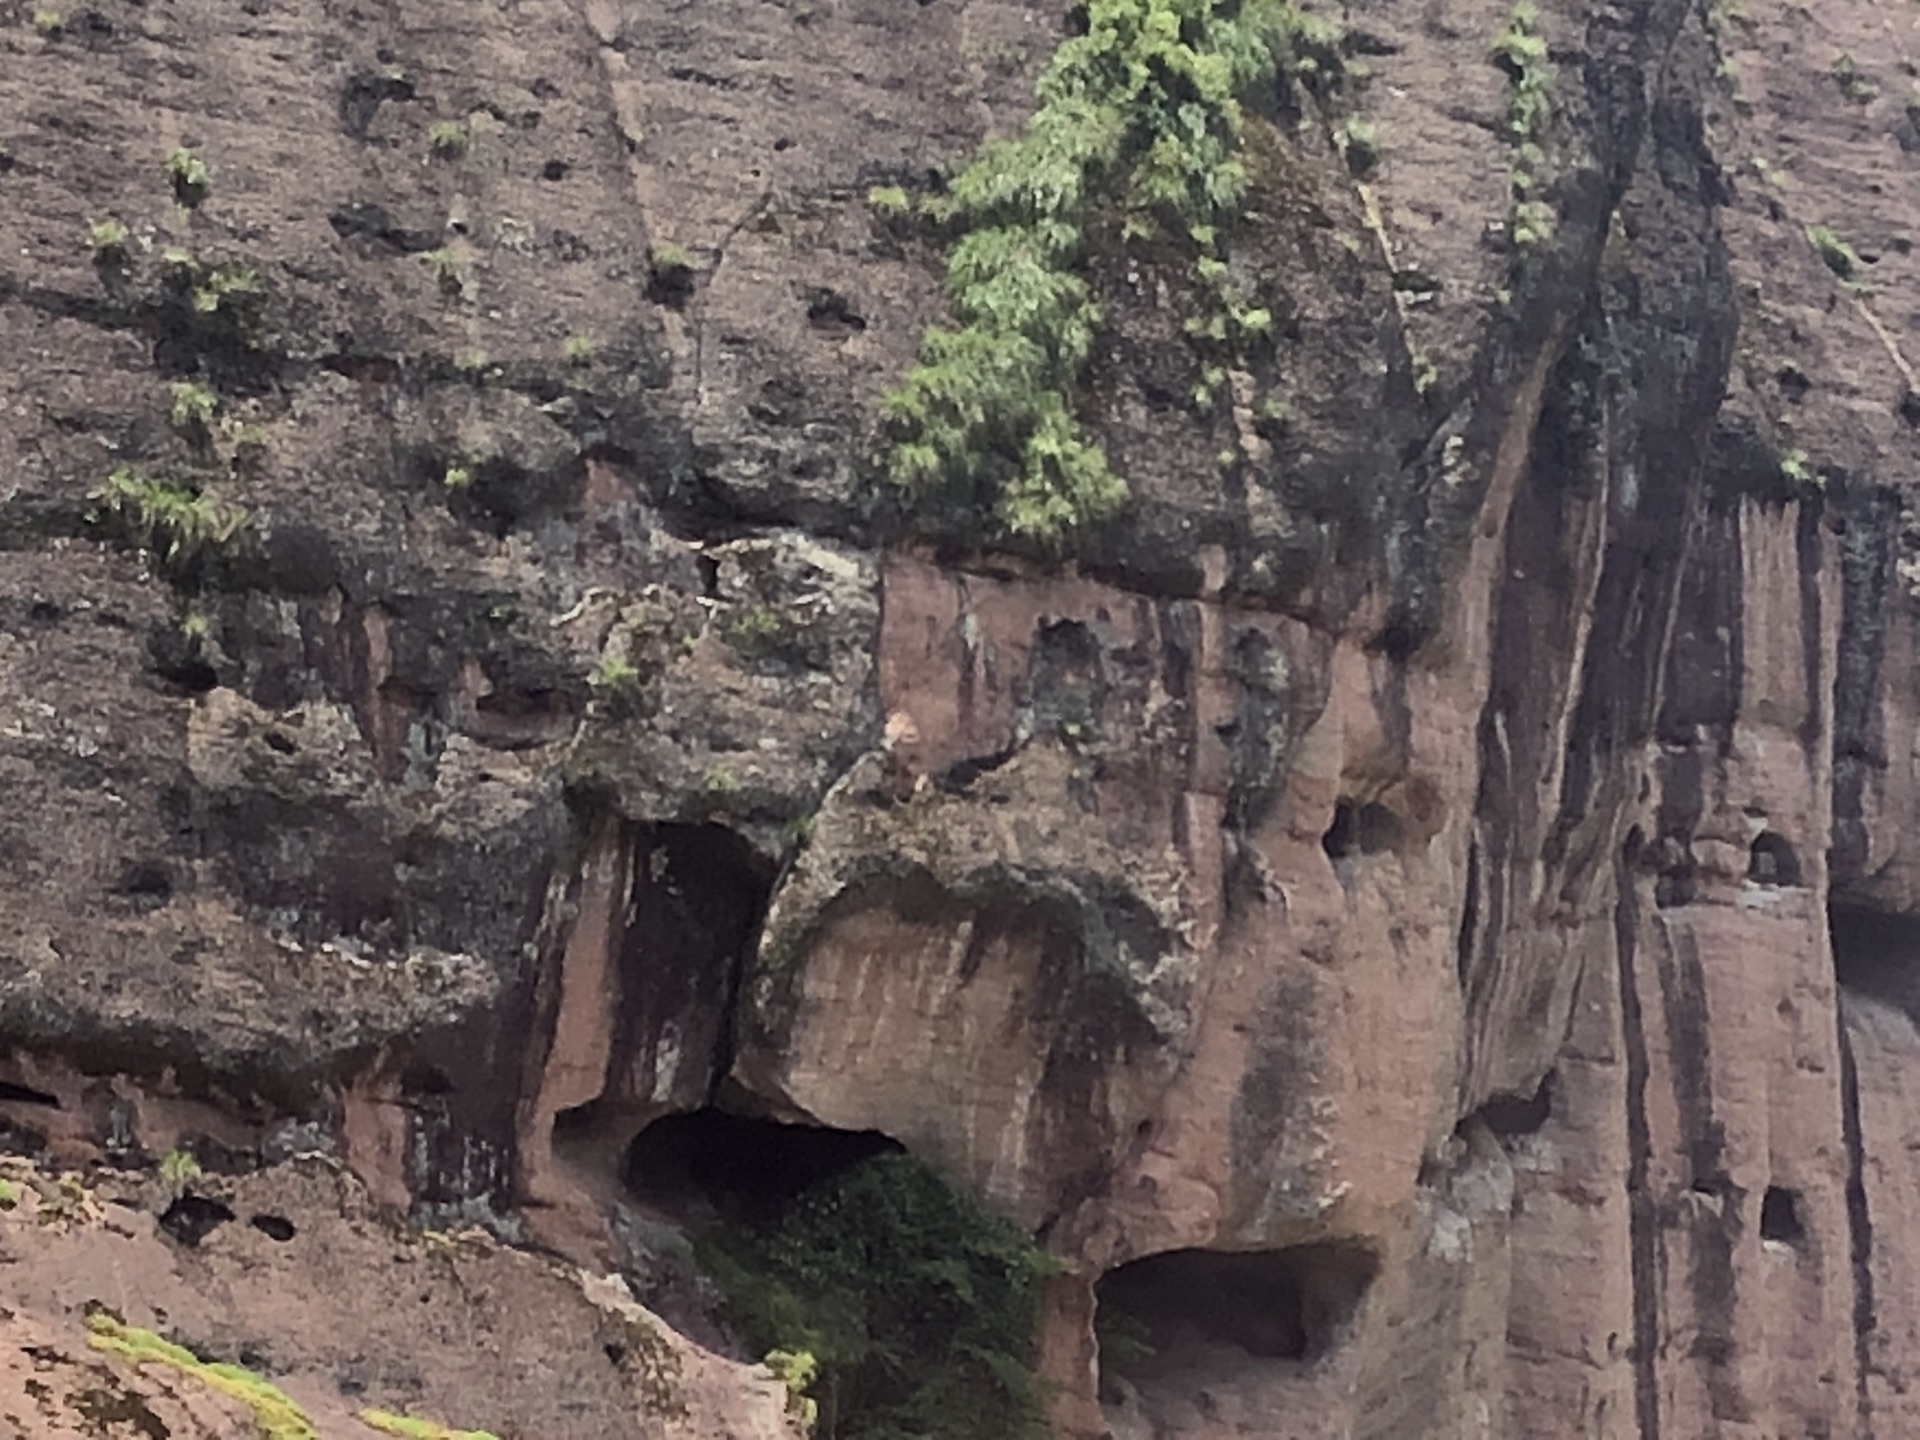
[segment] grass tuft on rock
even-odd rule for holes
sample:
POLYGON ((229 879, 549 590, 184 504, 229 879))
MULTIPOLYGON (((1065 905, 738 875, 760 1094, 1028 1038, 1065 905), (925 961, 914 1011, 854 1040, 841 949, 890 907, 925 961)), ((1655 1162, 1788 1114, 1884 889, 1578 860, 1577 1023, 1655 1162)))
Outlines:
POLYGON ((237 1365, 205 1361, 186 1348, 166 1340, 151 1331, 125 1324, 101 1310, 88 1316, 89 1344, 95 1349, 138 1364, 160 1363, 248 1406, 262 1440, 319 1440, 318 1433, 302 1408, 280 1390, 255 1373, 237 1365))

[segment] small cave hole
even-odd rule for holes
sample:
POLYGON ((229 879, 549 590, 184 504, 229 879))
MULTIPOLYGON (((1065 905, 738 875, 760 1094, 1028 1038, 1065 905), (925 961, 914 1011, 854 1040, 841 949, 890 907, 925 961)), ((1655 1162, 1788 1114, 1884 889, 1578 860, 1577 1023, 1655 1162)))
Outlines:
POLYGON ((1336 803, 1331 822, 1322 837, 1323 850, 1331 858, 1337 860, 1349 857, 1359 851, 1359 830, 1358 809, 1350 800, 1342 799, 1336 803))
POLYGON ((133 861, 125 864, 113 887, 113 893, 142 909, 157 909, 168 903, 173 894, 173 883, 168 867, 158 861, 133 861))
POLYGON ((403 1095, 409 1098, 437 1097, 450 1094, 454 1088, 452 1081, 440 1067, 424 1062, 415 1062, 404 1070, 400 1078, 400 1087, 403 1095))
POLYGON ((1331 1353, 1341 1342, 1379 1268, 1372 1251, 1347 1244, 1317 1244, 1272 1251, 1237 1253, 1191 1250, 1162 1253, 1121 1266, 1102 1277, 1096 1288, 1096 1333, 1102 1337, 1101 1393, 1111 1404, 1127 1385, 1153 1410, 1156 1393, 1170 1400, 1185 1398, 1195 1379, 1237 1355, 1258 1360, 1310 1362, 1331 1353))
POLYGON ((0 1080, 0 1103, 22 1104, 55 1109, 61 1108, 59 1099, 51 1094, 28 1086, 0 1080))
POLYGON ((188 1192, 175 1198, 159 1218, 158 1226, 182 1245, 195 1248, 221 1225, 233 1221, 237 1216, 230 1207, 218 1200, 188 1192))
POLYGON ((846 296, 835 290, 825 287, 812 287, 806 292, 807 318, 810 325, 818 331, 838 338, 865 331, 868 323, 856 310, 846 296))
POLYGON ((540 173, 542 179, 551 182, 563 181, 570 172, 572 165, 568 162, 557 158, 548 160, 542 167, 540 173))
POLYGON ((284 756, 292 756, 298 753, 298 747, 295 741, 283 732, 278 730, 267 730, 262 737, 267 747, 284 756))
POLYGON ((250 1217, 250 1225, 276 1242, 281 1243, 290 1242, 297 1233, 295 1225, 283 1216, 261 1213, 250 1217))
POLYGON ((1796 1191, 1785 1187, 1769 1186, 1763 1196, 1760 1221, 1760 1231, 1762 1240, 1798 1247, 1805 1241, 1805 1230, 1800 1211, 1799 1197, 1796 1191))
POLYGON ((1555 1072, 1548 1071, 1531 1095, 1497 1095, 1488 1099, 1477 1112, 1494 1134, 1504 1139, 1537 1133, 1551 1117, 1553 1090, 1556 1078, 1555 1072))
POLYGON ((751 1118, 711 1108, 665 1116, 643 1129, 628 1146, 621 1176, 626 1191, 643 1205, 673 1219, 696 1225, 714 1218, 749 1219, 770 1215, 803 1191, 869 1158, 903 1148, 878 1131, 849 1131, 751 1118))
POLYGON ((1800 862, 1790 842, 1776 832, 1766 831, 1758 835, 1751 843, 1747 878, 1758 884, 1778 887, 1799 886, 1803 883, 1800 862))

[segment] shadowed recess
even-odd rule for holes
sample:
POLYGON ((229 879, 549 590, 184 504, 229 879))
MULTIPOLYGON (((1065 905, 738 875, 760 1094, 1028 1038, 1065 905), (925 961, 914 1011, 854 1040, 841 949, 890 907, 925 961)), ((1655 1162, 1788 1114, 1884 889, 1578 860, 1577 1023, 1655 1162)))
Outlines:
POLYGON ((1118 1268, 1100 1279, 1096 1292, 1102 1332, 1119 1340, 1103 1346, 1103 1379, 1114 1370, 1147 1390, 1157 1381, 1173 1382, 1209 1357, 1232 1351, 1261 1360, 1313 1361, 1337 1348, 1379 1268, 1376 1256, 1356 1246, 1326 1244, 1244 1254, 1186 1250, 1155 1255, 1118 1268))

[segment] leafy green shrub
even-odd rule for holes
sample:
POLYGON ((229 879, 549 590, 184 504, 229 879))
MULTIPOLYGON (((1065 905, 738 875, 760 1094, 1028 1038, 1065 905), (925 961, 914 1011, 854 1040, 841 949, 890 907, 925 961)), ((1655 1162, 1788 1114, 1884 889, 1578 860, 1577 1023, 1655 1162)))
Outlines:
POLYGON ((113 522, 136 544, 159 553, 166 562, 187 563, 239 540, 247 531, 250 521, 246 510, 180 484, 143 477, 127 466, 113 471, 93 496, 100 519, 113 522))
POLYGON ((817 1434, 828 1440, 1012 1440, 1039 1434, 1041 1391, 1031 1365, 1040 1283, 1056 1266, 1015 1224, 993 1214, 910 1155, 890 1154, 865 1161, 804 1191, 769 1221, 730 1221, 703 1237, 697 1253, 725 1294, 728 1317, 745 1341, 763 1353, 784 1355, 788 1375, 797 1377, 802 1356, 818 1368, 803 1387, 817 1407, 817 1434))
POLYGON ((218 396, 208 386, 196 381, 175 382, 171 387, 170 422, 177 431, 200 438, 207 436, 218 408, 218 396))
POLYGON ((32 21, 34 28, 42 35, 49 38, 55 38, 64 33, 66 24, 62 11, 49 7, 40 7, 33 12, 32 21))
POLYGON ((1351 117, 1344 122, 1339 131, 1342 152, 1349 170, 1356 178, 1364 178, 1377 167, 1382 153, 1376 128, 1363 118, 1351 117))
POLYGON ((1324 31, 1278 0, 1088 0, 1085 31, 1059 47, 1038 85, 1039 107, 1020 137, 992 141, 924 213, 960 236, 948 262, 946 291, 958 325, 928 330, 916 365, 886 401, 890 477, 918 503, 937 498, 986 515, 1004 532, 1059 547, 1075 532, 1118 514, 1129 491, 1075 419, 1076 392, 1103 317, 1083 273, 1085 231, 1105 197, 1118 196, 1126 212, 1125 239, 1146 239, 1168 227, 1196 252, 1201 293, 1231 311, 1257 308, 1230 305, 1220 228, 1236 214, 1246 186, 1239 94, 1272 80, 1282 65, 1317 74, 1337 63, 1324 31))
POLYGON ((159 1162, 158 1171, 161 1179, 170 1185, 180 1187, 202 1176, 202 1168, 192 1151, 184 1148, 178 1148, 168 1152, 159 1162))
POLYGON ((191 210, 205 201, 211 191, 211 175, 208 166, 188 148, 180 147, 172 151, 168 157, 165 168, 176 204, 191 210))
POLYGON ((470 146, 471 136, 465 124, 455 121, 438 121, 430 125, 428 133, 430 151, 435 158, 443 160, 455 160, 464 155, 470 146))
POLYGON ((121 262, 127 258, 128 229, 121 221, 110 219, 89 224, 88 239, 97 259, 109 262, 121 262))
POLYGON ((562 357, 568 365, 577 368, 589 365, 594 358, 595 346, 591 338, 583 335, 568 335, 562 343, 562 357))
POLYGON ((1824 226, 1811 226, 1806 231, 1807 239, 1828 269, 1839 279, 1850 282, 1857 280, 1862 263, 1857 253, 1832 230, 1824 226))

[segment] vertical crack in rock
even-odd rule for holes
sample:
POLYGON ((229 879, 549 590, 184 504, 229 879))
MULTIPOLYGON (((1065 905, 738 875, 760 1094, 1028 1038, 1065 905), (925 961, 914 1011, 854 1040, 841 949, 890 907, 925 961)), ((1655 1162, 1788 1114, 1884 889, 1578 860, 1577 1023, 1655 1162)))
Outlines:
POLYGON ((1638 1440, 1660 1440, 1660 1401, 1656 1359, 1659 1317, 1657 1214, 1649 1186, 1650 1134, 1647 1111, 1649 1060, 1643 1010, 1635 968, 1639 918, 1633 871, 1642 836, 1637 827, 1630 835, 1617 873, 1616 946, 1619 967, 1623 1042, 1627 1067, 1625 1095, 1628 1154, 1627 1190, 1630 1212, 1630 1258, 1634 1336, 1632 1353, 1638 1440))
POLYGON ((1852 1309, 1859 1432, 1867 1440, 1874 1436, 1870 1387, 1871 1339, 1876 1326, 1872 1255, 1873 1238, 1865 1182, 1865 1154, 1860 1113, 1858 1073, 1846 1019, 1844 997, 1836 1007, 1841 1076, 1842 1126, 1846 1165, 1846 1202, 1853 1295, 1852 1309))

